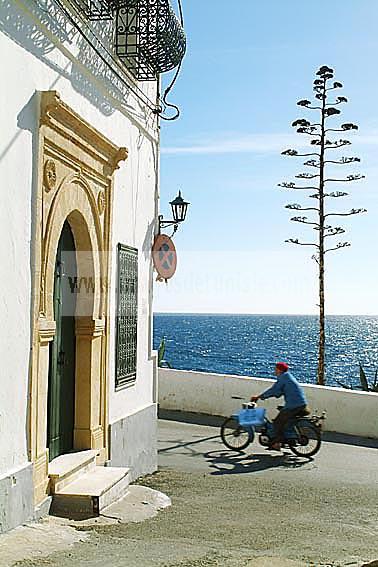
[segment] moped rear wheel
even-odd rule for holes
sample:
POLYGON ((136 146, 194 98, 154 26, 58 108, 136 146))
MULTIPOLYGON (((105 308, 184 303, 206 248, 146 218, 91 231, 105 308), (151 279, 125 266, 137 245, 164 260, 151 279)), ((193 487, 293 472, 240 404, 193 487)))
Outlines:
POLYGON ((295 455, 308 458, 314 456, 319 451, 321 444, 321 434, 318 428, 309 422, 302 421, 299 421, 293 426, 297 434, 296 444, 290 444, 290 449, 295 455))
POLYGON ((247 447, 251 443, 253 439, 252 433, 239 424, 238 420, 232 417, 225 420, 221 427, 221 437, 223 442, 227 448, 237 451, 241 451, 247 447))

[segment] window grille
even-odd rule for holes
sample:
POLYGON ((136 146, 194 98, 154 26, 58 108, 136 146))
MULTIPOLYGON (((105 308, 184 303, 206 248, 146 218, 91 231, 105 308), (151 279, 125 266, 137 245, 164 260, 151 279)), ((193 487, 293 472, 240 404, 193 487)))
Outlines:
POLYGON ((116 389, 136 380, 137 360, 137 318, 138 296, 138 250, 118 243, 118 284, 116 320, 116 372, 115 383, 116 389))

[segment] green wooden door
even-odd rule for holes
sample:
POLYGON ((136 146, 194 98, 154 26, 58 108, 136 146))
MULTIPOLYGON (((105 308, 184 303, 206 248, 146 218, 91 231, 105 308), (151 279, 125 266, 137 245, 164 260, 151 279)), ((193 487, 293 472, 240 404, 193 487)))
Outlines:
POLYGON ((55 269, 54 294, 54 316, 56 323, 56 333, 53 341, 50 346, 50 358, 48 396, 48 421, 47 442, 50 460, 61 454, 68 452, 73 449, 74 414, 75 400, 75 353, 76 349, 75 326, 76 286, 76 260, 74 239, 69 224, 65 221, 58 246, 55 269))

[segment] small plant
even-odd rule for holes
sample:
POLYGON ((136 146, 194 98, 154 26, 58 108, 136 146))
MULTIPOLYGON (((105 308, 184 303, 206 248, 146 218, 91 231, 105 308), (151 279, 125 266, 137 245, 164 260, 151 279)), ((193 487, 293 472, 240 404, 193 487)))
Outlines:
POLYGON ((158 348, 158 367, 165 367, 172 368, 172 366, 169 362, 164 359, 166 347, 165 341, 165 337, 162 337, 160 344, 158 348))
POLYGON ((369 385, 369 383, 367 379, 365 371, 360 362, 359 364, 360 374, 360 378, 361 386, 364 391, 369 391, 378 393, 378 367, 375 371, 374 378, 372 385, 369 385))
MULTIPOLYGON (((376 368, 372 385, 370 385, 368 380, 366 374, 365 370, 359 361, 359 377, 362 390, 368 392, 373 392, 378 393, 378 368, 376 368)), ((352 390, 355 389, 353 386, 346 385, 346 384, 339 381, 337 383, 344 388, 352 390)))

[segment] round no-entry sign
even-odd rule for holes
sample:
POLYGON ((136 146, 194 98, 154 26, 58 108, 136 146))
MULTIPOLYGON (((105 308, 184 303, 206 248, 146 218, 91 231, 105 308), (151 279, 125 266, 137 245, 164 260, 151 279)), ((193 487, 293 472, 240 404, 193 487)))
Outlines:
POLYGON ((162 279, 167 280, 173 276, 176 270, 177 262, 177 253, 173 241, 167 235, 161 234, 156 236, 152 250, 153 263, 158 274, 162 279))

